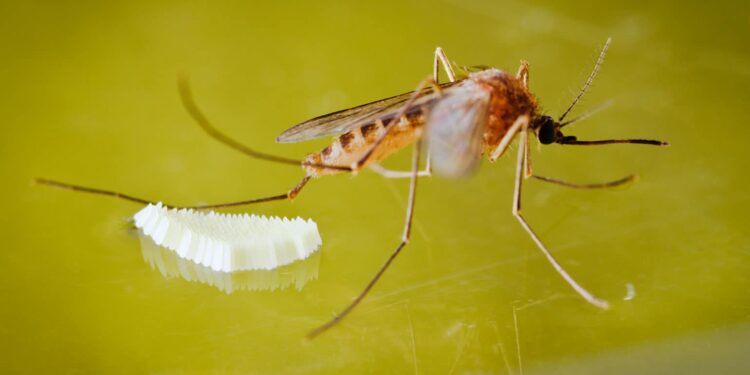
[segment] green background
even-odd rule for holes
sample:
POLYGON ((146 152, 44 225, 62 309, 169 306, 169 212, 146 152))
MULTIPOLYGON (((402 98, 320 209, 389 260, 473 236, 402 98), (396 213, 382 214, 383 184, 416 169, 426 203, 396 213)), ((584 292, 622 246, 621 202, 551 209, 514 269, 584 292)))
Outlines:
MULTIPOLYGON (((750 84, 750 19, 747 2, 513 2, 448 0, 415 2, 154 2, 5 2, 0 7, 0 114, 0 172, 2 197, 0 269, 0 367, 4 373, 417 373, 424 374, 747 373, 750 369, 750 234, 748 230, 748 88, 750 84), (525 195, 524 214, 561 262, 583 285, 612 303, 611 311, 599 311, 578 298, 554 271, 511 215, 514 159, 507 155, 468 180, 420 179, 413 240, 365 302, 337 328, 309 343, 303 335, 346 305, 366 283, 400 239, 408 181, 385 180, 371 172, 315 179, 295 201, 270 203, 231 211, 313 218, 318 222, 324 242, 321 253, 304 271, 312 274, 302 288, 226 293, 210 285, 164 276, 145 262, 139 241, 127 227, 136 204, 31 185, 38 176, 117 190, 181 205, 254 198, 286 192, 303 174, 300 169, 250 159, 205 136, 180 106, 175 80, 180 72, 191 75, 196 98, 216 125, 253 148, 297 158, 325 147, 325 140, 289 145, 274 144, 276 134, 307 118, 409 90, 431 72, 432 53, 438 44, 460 65, 491 65, 514 73, 521 59, 531 62, 531 87, 546 112, 559 115, 581 86, 607 36, 614 38, 602 71, 578 112, 612 98, 615 106, 567 130, 582 139, 638 137, 670 140, 671 148, 625 145, 595 147, 531 146, 537 173, 580 182, 604 181, 637 172, 640 182, 609 191, 580 191, 529 181, 525 195), (636 294, 625 299, 629 284, 636 294)), ((387 166, 406 168, 408 152, 390 159, 387 166)))

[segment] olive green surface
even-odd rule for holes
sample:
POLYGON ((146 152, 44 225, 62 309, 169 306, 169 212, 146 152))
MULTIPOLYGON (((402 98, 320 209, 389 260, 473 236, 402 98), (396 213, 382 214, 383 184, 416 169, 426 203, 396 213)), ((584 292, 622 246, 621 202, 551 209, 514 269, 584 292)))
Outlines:
MULTIPOLYGON (((0 115, 0 175, 2 196, 0 270, 0 373, 294 374, 299 373, 535 374, 737 374, 750 372, 750 250, 748 176, 750 125, 747 118, 750 81, 750 11, 744 2, 545 2, 512 1, 334 2, 299 2, 55 2, 5 2, 0 7, 0 115), (199 271, 179 272, 179 262, 142 247, 127 221, 140 208, 138 204, 32 185, 33 177, 48 177, 186 206, 282 194, 304 176, 300 168, 253 160, 216 142, 200 130, 181 107, 176 87, 178 74, 189 74, 198 103, 219 128, 256 149, 297 159, 325 147, 327 139, 284 145, 273 142, 282 130, 308 118, 410 90, 431 73, 433 50, 440 45, 460 65, 491 65, 514 73, 523 58, 531 63, 530 86, 547 114, 559 115, 579 90, 608 36, 614 39, 599 76, 575 113, 612 99, 612 107, 565 130, 581 139, 636 137, 669 140, 671 147, 620 145, 589 147, 532 144, 533 165, 537 174, 581 182, 605 181, 636 173, 639 182, 607 191, 574 190, 529 179, 524 194, 524 214, 562 264, 583 285, 612 304, 607 312, 587 304, 560 278, 511 214, 515 148, 494 164, 485 161, 476 175, 466 180, 420 179, 412 241, 365 300, 343 323, 312 342, 304 334, 339 311, 359 292, 401 239, 408 180, 385 180, 371 171, 313 180, 297 199, 227 210, 316 219, 325 242, 312 262, 262 275, 198 278, 199 271)), ((405 150, 384 164, 397 169, 408 168, 409 152, 405 150)))

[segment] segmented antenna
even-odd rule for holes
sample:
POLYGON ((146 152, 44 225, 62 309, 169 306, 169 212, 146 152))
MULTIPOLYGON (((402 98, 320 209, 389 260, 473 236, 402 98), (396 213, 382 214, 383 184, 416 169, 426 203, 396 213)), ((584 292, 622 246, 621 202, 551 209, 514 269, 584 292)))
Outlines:
POLYGON ((609 100, 593 108, 585 111, 577 116, 564 122, 560 123, 560 128, 568 125, 585 119, 609 107, 613 104, 613 100, 609 100))
POLYGON ((559 117, 558 122, 562 122, 564 119, 579 101, 586 92, 596 76, 602 64, 610 43, 611 43, 611 37, 607 39, 607 40, 603 48, 593 69, 581 90, 580 91, 571 104, 563 114, 559 117))

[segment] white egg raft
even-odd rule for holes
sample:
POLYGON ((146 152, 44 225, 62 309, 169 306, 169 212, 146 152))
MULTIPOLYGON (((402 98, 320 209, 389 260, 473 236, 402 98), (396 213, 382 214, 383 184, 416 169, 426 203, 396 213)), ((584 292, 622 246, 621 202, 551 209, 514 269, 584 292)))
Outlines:
POLYGON ((150 204, 134 215, 135 226, 140 229, 157 244, 175 252, 178 256, 218 271, 231 272, 244 270, 273 269, 306 258, 320 247, 322 241, 315 221, 298 218, 293 219, 242 214, 224 214, 211 211, 205 212, 188 209, 168 209, 158 202, 156 205, 150 204))

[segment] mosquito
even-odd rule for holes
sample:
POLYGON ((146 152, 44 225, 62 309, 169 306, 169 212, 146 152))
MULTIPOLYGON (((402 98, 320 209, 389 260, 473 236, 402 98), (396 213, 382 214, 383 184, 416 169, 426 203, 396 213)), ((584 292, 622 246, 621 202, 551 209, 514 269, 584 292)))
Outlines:
MULTIPOLYGON (((593 111, 565 120, 587 91, 599 71, 611 41, 608 37, 587 80, 566 110, 556 119, 540 112, 536 97, 529 90, 529 64, 523 60, 515 75, 493 68, 463 68, 453 65, 440 46, 434 51, 432 75, 421 82, 414 91, 328 114, 303 122, 283 132, 275 140, 280 143, 300 142, 327 136, 337 136, 331 144, 319 152, 309 155, 302 161, 255 151, 216 129, 195 103, 187 79, 180 78, 179 89, 183 104, 190 115, 206 133, 226 145, 254 158, 303 167, 305 176, 286 193, 257 199, 190 207, 200 209, 216 209, 279 200, 293 200, 311 179, 341 173, 356 173, 367 167, 386 178, 409 178, 410 182, 404 225, 400 242, 360 293, 342 310, 331 319, 309 332, 308 337, 313 338, 338 324, 358 306, 409 242, 414 213, 418 178, 435 174, 443 177, 456 178, 469 176, 475 171, 483 155, 492 163, 503 154, 515 138, 519 138, 512 205, 512 213, 558 274, 585 300, 598 308, 607 309, 609 304, 583 287, 561 266, 521 214, 522 183, 529 178, 573 188, 606 188, 621 185, 635 179, 633 175, 613 181, 595 184, 579 184, 533 174, 530 156, 529 134, 533 134, 541 144, 580 145, 584 146, 622 143, 667 146, 668 142, 646 139, 581 140, 562 132, 565 127, 589 116, 593 111), (413 147, 410 171, 393 171, 380 166, 378 162, 409 145, 413 147), (427 146, 424 169, 419 170, 423 143, 427 146), (439 82, 441 65, 449 82, 439 82)), ((109 196, 144 204, 151 201, 112 191, 92 188, 44 179, 37 179, 38 183, 79 191, 109 196)))

